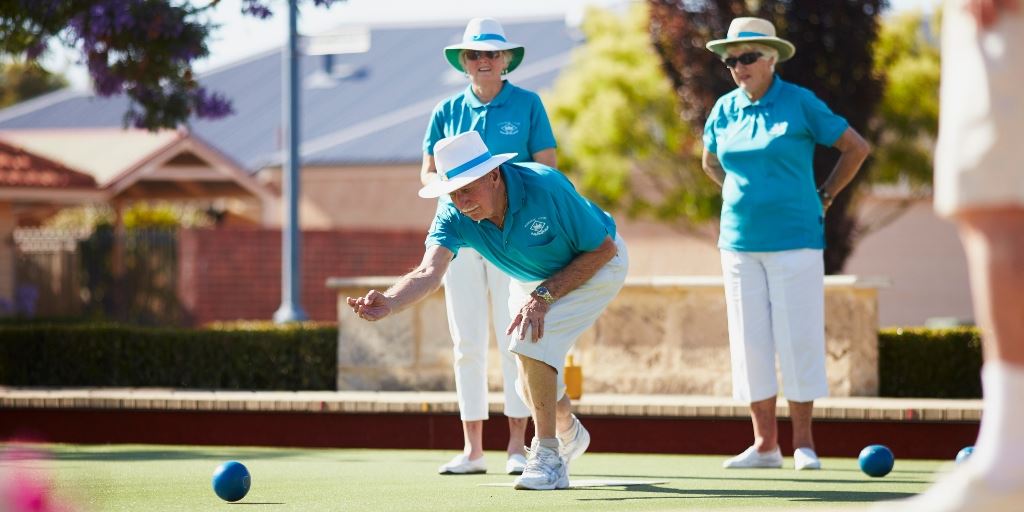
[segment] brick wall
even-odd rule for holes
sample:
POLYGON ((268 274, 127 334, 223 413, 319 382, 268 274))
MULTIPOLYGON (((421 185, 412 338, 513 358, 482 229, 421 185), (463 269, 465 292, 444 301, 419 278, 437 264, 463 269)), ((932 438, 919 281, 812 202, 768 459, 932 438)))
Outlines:
MULTIPOLYGON (((178 294, 192 324, 199 325, 210 322, 244 319, 269 320, 281 304, 281 232, 277 230, 253 229, 194 229, 180 231, 178 294)), ((424 232, 419 230, 387 231, 361 230, 333 230, 329 231, 304 231, 302 235, 302 268, 301 303, 310 318, 319 321, 336 321, 336 294, 325 286, 327 277, 347 277, 377 275, 402 275, 417 265, 423 253, 424 232)))

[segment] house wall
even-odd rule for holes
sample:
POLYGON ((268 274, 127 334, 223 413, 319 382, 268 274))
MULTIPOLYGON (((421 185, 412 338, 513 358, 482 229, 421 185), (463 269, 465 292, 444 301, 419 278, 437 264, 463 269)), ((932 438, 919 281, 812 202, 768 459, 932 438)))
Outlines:
MULTIPOLYGON (((0 303, 13 304, 15 285, 15 252, 13 234, 16 223, 12 203, 0 201, 0 303)), ((5 308, 0 307, 0 316, 5 308)))
MULTIPOLYGON (((281 236, 279 230, 255 229, 192 229, 180 231, 178 294, 191 323, 197 325, 215 321, 228 321, 242 319, 269 320, 281 304, 281 236)), ((348 229, 331 230, 307 230, 302 235, 302 266, 301 303, 311 320, 336 321, 336 292, 325 287, 326 278, 336 276, 385 275, 402 275, 417 265, 422 257, 422 233, 396 230, 386 232, 348 229)))

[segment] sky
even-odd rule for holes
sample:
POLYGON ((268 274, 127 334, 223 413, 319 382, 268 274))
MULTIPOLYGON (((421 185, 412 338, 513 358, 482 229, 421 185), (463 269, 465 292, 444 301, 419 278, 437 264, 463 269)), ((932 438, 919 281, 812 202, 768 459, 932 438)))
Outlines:
MULTIPOLYGON (((314 6, 312 0, 300 0, 299 33, 304 35, 321 33, 345 24, 376 23, 405 23, 421 21, 462 20, 483 16, 505 19, 541 16, 564 16, 571 20, 580 18, 586 6, 619 7, 628 4, 628 0, 356 0, 336 1, 330 9, 314 6)), ((209 43, 210 57, 196 63, 195 69, 200 72, 224 65, 283 44, 287 36, 287 4, 285 0, 267 0, 275 15, 264 21, 240 14, 241 0, 220 0, 220 4, 211 12, 211 20, 221 26, 214 33, 209 43)), ((75 63, 76 55, 72 51, 52 51, 43 64, 53 71, 64 73, 76 88, 86 88, 89 82, 83 68, 75 63)), ((930 13, 941 0, 890 0, 891 10, 895 12, 912 9, 920 9, 930 13)), ((189 0, 195 5, 207 4, 210 0, 189 0)))

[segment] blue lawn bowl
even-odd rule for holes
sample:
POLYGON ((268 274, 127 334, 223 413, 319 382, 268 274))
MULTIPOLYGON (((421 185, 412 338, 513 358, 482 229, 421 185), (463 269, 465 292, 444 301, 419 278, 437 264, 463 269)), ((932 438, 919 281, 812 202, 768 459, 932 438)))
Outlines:
POLYGON ((244 465, 236 461, 231 461, 221 464, 215 471, 212 478, 212 483, 213 489, 217 496, 228 502, 235 502, 240 500, 248 493, 251 483, 250 473, 244 465))
POLYGON ((959 451, 955 459, 956 464, 960 464, 966 461, 972 454, 974 450, 974 446, 967 446, 959 451))
POLYGON ((869 445, 862 450, 859 455, 859 466, 864 473, 872 477, 882 477, 886 475, 893 469, 894 463, 894 456, 891 450, 887 447, 883 445, 869 445))

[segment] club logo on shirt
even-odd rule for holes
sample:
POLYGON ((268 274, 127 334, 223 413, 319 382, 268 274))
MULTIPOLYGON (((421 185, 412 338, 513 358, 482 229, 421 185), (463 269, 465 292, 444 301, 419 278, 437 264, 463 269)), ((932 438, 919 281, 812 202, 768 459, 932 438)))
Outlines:
POLYGON ((775 136, 779 136, 785 134, 787 130, 788 126, 788 122, 778 122, 771 126, 772 127, 768 130, 769 135, 775 136))
POLYGON ((549 231, 549 226, 546 217, 537 217, 527 222, 525 226, 529 231, 532 236, 541 236, 549 231))
POLYGON ((500 134, 509 136, 519 134, 519 123, 509 122, 511 121, 507 121, 499 123, 498 128, 500 134))

